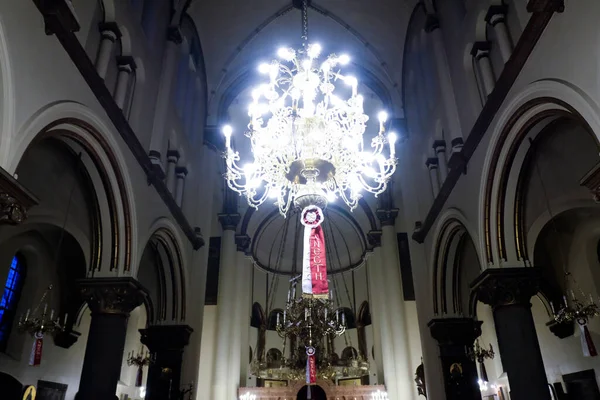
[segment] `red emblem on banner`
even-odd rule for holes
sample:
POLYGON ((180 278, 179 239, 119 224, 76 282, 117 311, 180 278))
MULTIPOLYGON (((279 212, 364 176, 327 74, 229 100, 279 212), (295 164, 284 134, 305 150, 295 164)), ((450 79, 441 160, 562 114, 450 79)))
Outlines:
POLYGON ((327 297, 328 291, 327 270, 324 232, 321 226, 324 218, 322 210, 316 206, 308 206, 302 211, 301 218, 301 222, 305 227, 304 238, 303 261, 303 272, 302 283, 303 293, 312 295, 316 297, 327 297))
POLYGON ((306 353, 307 355, 306 381, 307 384, 316 384, 316 370, 315 349, 312 347, 307 347, 306 353))
POLYGON ((37 332, 34 336, 34 341, 30 358, 29 365, 32 366, 37 366, 41 364, 42 351, 43 347, 43 333, 37 332))

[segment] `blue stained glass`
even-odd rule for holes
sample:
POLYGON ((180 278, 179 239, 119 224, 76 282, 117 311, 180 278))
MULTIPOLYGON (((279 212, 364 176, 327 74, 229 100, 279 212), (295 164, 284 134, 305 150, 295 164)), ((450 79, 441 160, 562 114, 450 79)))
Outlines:
POLYGON ((23 266, 19 256, 15 255, 12 261, 0 301, 0 347, 5 348, 9 336, 22 287, 23 279, 23 266))

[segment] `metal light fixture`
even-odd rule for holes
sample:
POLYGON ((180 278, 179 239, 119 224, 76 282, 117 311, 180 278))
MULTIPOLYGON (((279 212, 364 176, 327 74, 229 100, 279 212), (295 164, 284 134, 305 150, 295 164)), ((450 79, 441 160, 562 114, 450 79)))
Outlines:
POLYGON ((142 387, 143 377, 143 368, 149 365, 154 362, 153 357, 150 355, 148 349, 144 354, 143 345, 139 352, 135 355, 133 349, 128 355, 127 362, 128 366, 135 366, 138 368, 136 378, 135 387, 142 387))
POLYGON ((479 340, 477 340, 474 347, 470 348, 467 353, 468 357, 472 360, 478 362, 480 367, 479 379, 478 382, 480 389, 483 393, 489 389, 489 381, 484 361, 487 359, 494 359, 495 353, 491 344, 489 345, 489 349, 482 348, 479 343, 479 340))
POLYGON ((281 214, 285 216, 292 204, 300 209, 310 204, 324 208, 328 202, 340 197, 353 210, 357 205, 363 189, 377 195, 386 190, 388 181, 396 169, 395 149, 396 133, 386 134, 385 123, 388 117, 384 111, 379 114, 379 133, 370 141, 371 150, 364 149, 363 136, 369 118, 363 111, 363 98, 358 92, 358 82, 355 77, 341 74, 337 67, 350 62, 348 55, 331 55, 324 61, 319 61, 321 46, 315 43, 308 44, 307 0, 303 4, 303 47, 297 51, 287 48, 279 49, 278 56, 282 60, 260 65, 259 72, 269 77, 268 82, 260 85, 252 93, 253 99, 249 107, 250 122, 245 136, 249 138, 254 161, 240 166, 240 154, 231 147, 232 127, 226 126, 222 129, 226 139, 225 159, 227 167, 225 177, 231 189, 247 197, 248 204, 256 208, 268 199, 273 199, 278 206, 281 214), (335 87, 339 83, 349 87, 350 97, 345 101, 337 95, 344 90, 335 87), (389 144, 389 156, 384 155, 385 146, 389 144))
MULTIPOLYGON (((592 318, 600 315, 600 307, 595 302, 591 294, 586 297, 585 293, 580 289, 581 298, 577 297, 573 290, 568 290, 571 298, 570 305, 566 295, 563 298, 563 302, 557 310, 555 308, 553 303, 550 302, 554 318, 557 323, 576 322, 580 325, 585 326, 589 321, 592 318), (585 301, 580 298, 586 299, 585 301)), ((567 282, 570 280, 571 274, 569 273, 565 273, 567 282)))

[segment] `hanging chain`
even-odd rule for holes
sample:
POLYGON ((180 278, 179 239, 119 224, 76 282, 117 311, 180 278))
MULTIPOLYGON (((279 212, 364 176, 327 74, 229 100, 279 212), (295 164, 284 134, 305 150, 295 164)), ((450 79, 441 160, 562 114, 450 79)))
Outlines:
POLYGON ((303 0, 302 11, 302 38, 303 42, 302 44, 304 49, 306 50, 308 43, 308 0, 303 0))

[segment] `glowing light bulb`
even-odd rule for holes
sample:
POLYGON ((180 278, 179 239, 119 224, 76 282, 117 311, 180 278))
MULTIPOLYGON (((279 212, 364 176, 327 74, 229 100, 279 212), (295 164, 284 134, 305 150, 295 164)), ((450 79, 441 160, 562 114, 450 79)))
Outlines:
POLYGON ((328 202, 333 203, 337 198, 337 197, 334 192, 328 192, 326 196, 328 201, 328 202))
POLYGON ((270 64, 265 63, 261 63, 258 68, 259 72, 263 74, 269 73, 270 69, 271 69, 270 64))
POLYGON ((279 49, 277 54, 278 54, 279 57, 287 61, 292 61, 295 57, 295 52, 288 48, 283 47, 279 49))
POLYGON ((391 132, 388 136, 388 140, 391 145, 395 144, 395 143, 397 140, 397 134, 395 132, 391 132))
POLYGON ((381 123, 385 123, 386 122, 388 118, 388 114, 384 111, 380 111, 378 115, 379 120, 381 123))
POLYGON ((342 54, 338 59, 338 62, 342 65, 347 65, 350 61, 350 57, 346 54, 342 54))
POLYGON ((313 59, 318 57, 320 53, 322 48, 321 48, 320 44, 316 43, 315 44, 311 44, 308 49, 308 56, 312 59, 313 59))
POLYGON ((222 129, 222 131, 225 137, 228 138, 231 136, 232 132, 232 127, 229 125, 225 125, 222 129))
POLYGON ((302 67, 306 70, 310 70, 312 64, 312 60, 310 59, 305 59, 302 63, 302 67))

